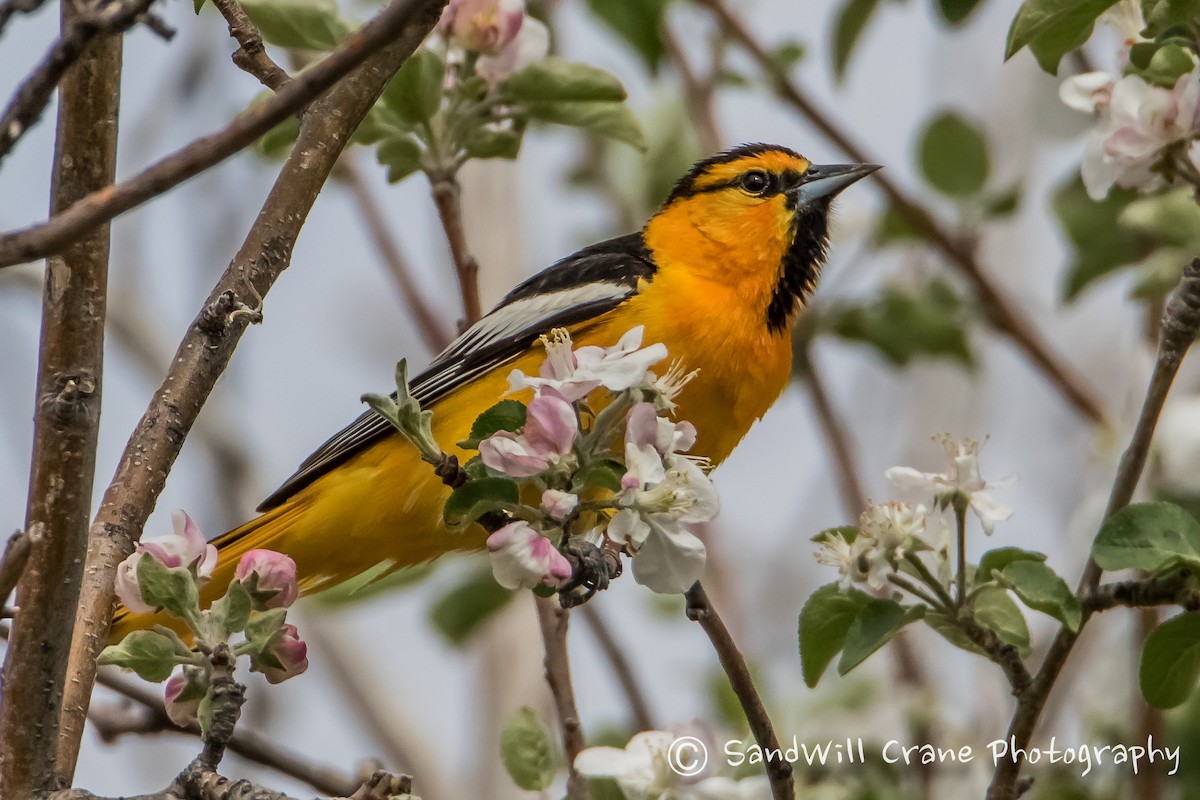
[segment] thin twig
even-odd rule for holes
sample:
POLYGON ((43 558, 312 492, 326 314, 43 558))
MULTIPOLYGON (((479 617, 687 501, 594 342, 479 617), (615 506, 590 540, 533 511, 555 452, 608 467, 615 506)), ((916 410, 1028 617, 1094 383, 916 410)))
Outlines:
POLYGON ((0 34, 4 31, 5 27, 11 19, 16 13, 29 14, 39 10, 46 0, 2 0, 0 3, 0 34))
POLYGON ((545 650, 545 676, 553 697, 561 732, 562 743, 568 766, 567 796, 572 800, 588 800, 590 796, 590 787, 587 780, 574 768, 574 761, 586 745, 572 686, 567 645, 569 610, 560 606, 553 598, 534 597, 545 650))
POLYGON ((837 486, 844 511, 849 519, 856 519, 866 506, 867 498, 859 477, 860 473, 855 460, 849 436, 843 421, 838 418, 825 387, 822 375, 812 356, 811 346, 806 342, 798 355, 803 365, 803 381, 807 389, 823 435, 836 468, 837 486))
POLYGON ((265 106, 289 96, 299 101, 299 88, 319 69, 331 80, 330 61, 341 55, 339 73, 349 59, 362 64, 310 108, 301 124, 298 139, 247 237, 181 343, 167 375, 129 441, 90 530, 89 546, 71 659, 72 680, 67 686, 59 748, 60 785, 70 784, 95 673, 97 655, 104 645, 111 615, 116 567, 131 551, 194 422, 257 310, 238 299, 245 295, 257 306, 290 261, 292 249, 316 198, 346 144, 387 83, 436 23, 445 0, 397 0, 345 43, 339 51, 292 81, 265 106))
POLYGON ((0 608, 4 604, 15 588, 23 573, 28 560, 32 547, 31 537, 24 531, 16 531, 10 536, 0 557, 0 608))
POLYGON ((685 49, 672 28, 664 22, 662 36, 665 55, 676 71, 683 89, 684 102, 697 134, 701 151, 707 154, 715 153, 720 149, 723 141, 717 121, 714 105, 715 83, 712 74, 703 79, 690 64, 685 49))
POLYGON ((464 330, 478 320, 482 314, 478 282, 478 264, 469 251, 462 214, 461 199, 461 188, 453 171, 444 171, 438 174, 430 175, 431 191, 450 249, 458 279, 464 312, 464 318, 459 328, 464 330))
POLYGON ((1087 612, 1100 612, 1119 607, 1141 608, 1169 605, 1179 605, 1188 610, 1200 610, 1200 589, 1190 573, 1181 570, 1166 576, 1146 578, 1105 584, 1093 589, 1083 600, 1083 605, 1087 612))
MULTIPOLYGON (((782 752, 775 732, 744 658, 700 583, 696 582, 686 593, 688 618, 699 623, 709 638, 742 708, 757 743, 764 752, 782 752)), ((766 758, 765 765, 774 800, 794 800, 796 793, 792 766, 785 758, 766 758)))
MULTIPOLYGON (((147 11, 153 0, 122 0, 92 10, 76 4, 64 16, 61 36, 53 45, 39 64, 21 84, 0 116, 0 162, 9 153, 20 138, 39 120, 51 97, 71 66, 79 59, 93 40, 102 34, 119 34, 138 22, 147 11)), ((41 253, 31 258, 43 256, 48 253, 41 253)))
MULTIPOLYGON (((1037 366, 1079 412, 1092 421, 1103 421, 1105 413, 1093 395, 1093 390, 1048 347, 1041 335, 984 271, 972 249, 938 223, 929 210, 905 192, 881 171, 873 179, 889 199, 893 208, 917 232, 930 243, 971 282, 980 298, 980 304, 993 327, 1008 336, 1037 366)), ((780 97, 791 105, 833 144, 854 161, 871 162, 861 147, 833 122, 831 116, 816 106, 776 64, 765 47, 729 8, 724 0, 698 0, 713 12, 727 35, 738 42, 772 81, 780 97)))
POLYGON ((237 0, 212 0, 213 4, 228 23, 230 36, 238 42, 240 48, 231 55, 233 63, 244 71, 255 77, 265 86, 273 91, 277 91, 291 80, 291 76, 266 53, 265 46, 260 31, 243 9, 237 0))
MULTIPOLYGON (((45 270, 32 463, 25 526, 34 543, 16 590, 20 611, 15 617, 5 658, 0 715, 0 740, 5 743, 0 766, 0 796, 18 797, 59 787, 55 775, 59 718, 68 669, 74 617, 70 611, 78 602, 87 545, 100 417, 110 233, 106 224, 49 259, 45 270)), ((87 34, 61 78, 50 211, 54 215, 84 195, 110 187, 115 175, 122 45, 120 36, 87 34)), ((108 29, 108 22, 85 20, 83 15, 109 14, 68 3, 61 6, 63 42, 85 29, 94 33, 108 29)), ((111 10, 119 16, 127 5, 111 10)))
MULTIPOLYGON (((1130 442, 1121 459, 1104 516, 1105 520, 1130 502, 1144 468, 1158 418, 1182 360, 1200 330, 1200 259, 1195 259, 1184 268, 1181 282, 1168 301, 1163 314, 1156 361, 1139 418, 1130 442)), ((1075 632, 1064 626, 1058 632, 1028 690, 1021 694, 1005 739, 1014 743, 1014 749, 1027 747, 1048 698, 1084 626, 1097 606, 1090 602, 1084 605, 1080 625, 1075 632)), ((997 766, 987 793, 987 800, 1015 800, 1019 795, 1018 779, 1023 760, 1003 759, 997 766)), ((1103 569, 1090 557, 1077 589, 1077 596, 1095 597, 1103 569)))
MULTIPOLYGON (((391 4, 369 22, 345 39, 338 48, 312 67, 298 74, 273 97, 242 112, 220 131, 200 138, 162 159, 131 178, 100 192, 93 192, 47 222, 0 236, 0 267, 27 262, 63 248, 95 227, 165 192, 243 149, 280 123, 301 110, 390 43, 402 37, 414 19, 427 12, 438 12, 447 0, 394 0, 391 4)), ((334 144, 340 152, 346 143, 339 141, 334 144)))
POLYGON ((585 624, 589 626, 608 662, 626 698, 629 708, 631 721, 636 731, 653 730, 655 727, 646 696, 641 686, 624 650, 618 642, 606 619, 595 604, 589 603, 582 606, 581 613, 585 624))
POLYGON ((353 157, 345 157, 339 164, 337 176, 345 181, 358 211, 358 216, 399 291, 403 300, 424 343, 434 353, 440 352, 453 337, 425 297, 416 278, 411 264, 402 251, 380 206, 379 202, 353 157))

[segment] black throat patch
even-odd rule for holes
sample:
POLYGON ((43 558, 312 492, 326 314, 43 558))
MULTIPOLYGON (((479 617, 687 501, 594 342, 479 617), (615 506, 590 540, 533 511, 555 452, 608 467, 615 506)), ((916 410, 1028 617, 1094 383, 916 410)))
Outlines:
POLYGON ((783 333, 787 331, 790 318, 812 292, 827 255, 829 201, 822 199, 799 210, 795 218, 795 235, 791 245, 783 257, 781 275, 767 308, 767 322, 769 330, 776 333, 783 333))

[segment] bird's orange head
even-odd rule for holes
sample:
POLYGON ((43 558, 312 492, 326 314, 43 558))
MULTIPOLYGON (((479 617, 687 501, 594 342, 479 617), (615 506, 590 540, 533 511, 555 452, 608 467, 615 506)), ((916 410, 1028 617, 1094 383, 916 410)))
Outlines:
POLYGON ((782 333, 800 304, 813 289, 827 250, 829 205, 839 191, 879 168, 870 164, 818 166, 786 147, 754 144, 738 147, 697 163, 680 181, 644 230, 645 243, 653 254, 661 274, 678 270, 693 278, 737 286, 747 302, 759 307, 770 330, 782 333))

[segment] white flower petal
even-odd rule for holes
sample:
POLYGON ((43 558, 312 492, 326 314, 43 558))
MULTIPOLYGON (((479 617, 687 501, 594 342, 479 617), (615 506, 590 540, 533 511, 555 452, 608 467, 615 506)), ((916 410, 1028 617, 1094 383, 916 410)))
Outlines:
POLYGON ((698 538, 678 524, 661 524, 656 521, 651 523, 651 532, 632 560, 632 569, 635 580, 655 592, 665 594, 683 593, 699 578, 703 570, 706 554, 705 546, 698 538))

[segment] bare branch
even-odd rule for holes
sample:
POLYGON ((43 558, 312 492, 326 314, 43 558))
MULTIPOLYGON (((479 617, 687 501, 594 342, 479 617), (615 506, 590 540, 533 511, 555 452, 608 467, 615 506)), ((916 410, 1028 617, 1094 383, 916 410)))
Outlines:
MULTIPOLYGON (((779 741, 745 660, 721 618, 711 603, 701 583, 697 581, 686 593, 688 618, 697 622, 708 636, 744 712, 756 741, 763 751, 781 751, 779 741)), ((774 800, 794 800, 796 793, 792 765, 783 758, 766 759, 766 768, 774 800)))
POLYGON ((239 68, 255 77, 265 86, 276 92, 291 80, 291 76, 267 55, 260 31, 243 9, 237 0, 212 0, 213 4, 228 23, 230 36, 238 42, 240 48, 232 54, 232 60, 239 68))
MULTIPOLYGON (((1186 265, 1179 285, 1168 301, 1162 317, 1157 358, 1136 427, 1118 468, 1105 514, 1105 520, 1130 502, 1144 468, 1157 421, 1181 362, 1200 330, 1200 257, 1186 265)), ((1090 557, 1076 593, 1092 600, 1084 605, 1079 628, 1073 632, 1065 626, 1060 628, 1028 690, 1020 695, 1006 738, 1014 742, 1014 749, 1027 747, 1047 700, 1082 630, 1107 593, 1098 591, 1102 570, 1090 557)), ((987 793, 987 800, 1015 800, 1019 795, 1019 778, 1022 762, 1006 758, 998 764, 987 793)))
MULTIPOLYGON (((91 510, 99 420, 110 237, 109 226, 102 226, 49 260, 45 274, 32 463, 25 526, 33 545, 17 588, 18 607, 5 660, 0 707, 0 741, 6 742, 0 763, 0 796, 15 797, 55 788, 58 725, 74 624, 73 610, 78 601, 91 510)), ((110 186, 115 176, 122 37, 103 33, 110 24, 89 18, 99 12, 66 3, 61 7, 62 40, 80 42, 61 81, 50 212, 54 216, 79 198, 110 186)), ((114 13, 126 13, 122 5, 114 13)))
MULTIPOLYGON (((102 192, 93 192, 47 222, 0 236, 0 267, 26 262, 60 250, 95 227, 165 192, 243 149, 284 120, 298 112, 378 51, 403 35, 414 15, 431 7, 442 8, 446 0, 395 0, 387 8, 349 37, 333 52, 283 86, 275 96, 242 112, 220 131, 198 139, 147 168, 133 177, 102 192)), ((326 142, 340 152, 346 142, 326 142)))
POLYGON ((607 659, 628 703, 633 727, 638 731, 655 729, 655 727, 646 696, 626 655, 599 608, 590 603, 582 606, 581 611, 584 621, 591 629, 602 651, 607 659))
MULTIPOLYGON (((929 210, 905 192, 881 171, 872 178, 888 198, 896 212, 917 232, 934 246, 974 286, 990 324, 1009 338, 1023 351, 1079 412, 1092 421, 1103 421, 1105 416, 1090 387, 1051 350, 1030 322, 984 271, 971 248, 939 224, 929 210)), ((816 106, 774 62, 766 48, 728 7, 724 0, 698 0, 713 12, 727 35, 738 42, 772 81, 779 96, 791 105, 833 144, 854 161, 870 162, 863 149, 832 121, 831 116, 816 106)))
POLYGON ((714 153, 721 149, 723 139, 717 122, 714 104, 715 92, 713 76, 701 77, 689 62, 684 48, 673 30, 664 23, 662 38, 666 57, 675 69, 682 85, 685 105, 697 133, 701 151, 705 153, 714 153))
POLYGON ((18 13, 29 14, 35 12, 44 4, 45 0, 2 0, 0 3, 0 33, 3 32, 10 19, 18 13))
POLYGON ((0 558, 0 607, 14 591, 23 573, 29 557, 32 546, 31 537, 23 531, 17 531, 12 534, 6 543, 3 554, 0 558))
POLYGON ((267 106, 287 96, 299 100, 298 87, 314 85, 308 79, 319 70, 329 79, 351 61, 363 63, 313 106, 302 121, 298 139, 246 239, 182 341, 168 373, 130 439, 90 531, 88 553, 71 660, 72 681, 68 683, 59 746, 59 777, 62 785, 70 784, 95 673, 96 657, 104 645, 112 611, 115 568, 132 551, 188 433, 218 378, 224 371, 240 338, 257 311, 238 298, 248 297, 256 306, 290 262, 293 245, 317 196, 347 142, 388 81, 434 26, 445 0, 394 0, 393 4, 344 43, 340 50, 287 85, 267 106))
POLYGON ((461 188, 453 171, 447 170, 439 174, 429 174, 433 198, 447 238, 458 278, 465 317, 460 325, 460 330, 464 330, 479 319, 482 314, 478 283, 478 264, 470 252, 467 244, 460 200, 461 188))
POLYGON ((535 597, 536 608, 545 650, 545 675, 553 697, 561 731, 562 744, 568 766, 568 777, 567 794, 570 800, 587 800, 590 796, 590 787, 586 779, 576 771, 573 762, 586 745, 572 686, 567 645, 569 610, 563 607, 553 598, 535 597))

